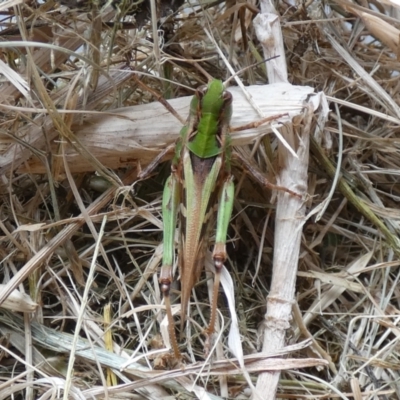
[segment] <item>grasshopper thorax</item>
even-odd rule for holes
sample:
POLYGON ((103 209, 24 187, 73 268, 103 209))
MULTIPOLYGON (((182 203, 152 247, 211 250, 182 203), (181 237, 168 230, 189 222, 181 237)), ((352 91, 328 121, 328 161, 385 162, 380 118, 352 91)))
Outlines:
POLYGON ((232 113, 232 97, 231 93, 225 90, 223 83, 219 80, 212 80, 209 84, 198 89, 192 101, 191 110, 196 113, 196 123, 194 133, 188 139, 188 147, 190 151, 200 158, 209 158, 217 156, 223 152, 225 143, 225 137, 228 133, 229 129, 229 124, 232 113))

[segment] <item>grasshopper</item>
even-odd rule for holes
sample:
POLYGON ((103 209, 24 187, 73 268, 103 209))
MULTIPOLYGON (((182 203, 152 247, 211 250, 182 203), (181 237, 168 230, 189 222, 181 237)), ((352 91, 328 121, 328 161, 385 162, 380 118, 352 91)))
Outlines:
MULTIPOLYGON (((221 269, 227 258, 226 247, 226 238, 234 201, 234 185, 231 170, 231 157, 237 158, 254 177, 264 185, 274 189, 283 190, 294 196, 299 195, 286 188, 269 183, 264 176, 237 153, 232 150, 230 136, 230 121, 232 113, 232 94, 225 90, 222 81, 214 79, 209 84, 198 89, 191 102, 189 116, 185 125, 180 132, 180 137, 175 146, 175 154, 172 161, 171 174, 165 184, 162 201, 162 213, 164 226, 163 235, 163 244, 164 248, 161 271, 159 279, 166 307, 171 345, 176 359, 180 359, 181 355, 176 338, 170 298, 170 289, 173 278, 172 273, 175 256, 175 234, 179 210, 182 215, 180 243, 178 249, 178 259, 181 283, 181 331, 186 320, 191 291, 200 276, 204 263, 205 253, 208 246, 208 223, 213 212, 215 203, 218 202, 215 243, 212 254, 216 272, 214 281, 210 321, 205 333, 208 339, 213 333, 215 328, 216 312, 221 269)), ((259 125, 280 116, 279 115, 260 121, 259 125)), ((147 169, 141 176, 149 173, 147 169)), ((149 168, 154 169, 154 162, 149 168)))

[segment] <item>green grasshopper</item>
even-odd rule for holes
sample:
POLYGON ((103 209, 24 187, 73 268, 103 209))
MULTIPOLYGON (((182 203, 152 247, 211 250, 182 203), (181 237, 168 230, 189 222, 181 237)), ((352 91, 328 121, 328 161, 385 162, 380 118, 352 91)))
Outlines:
MULTIPOLYGON (((175 256, 175 233, 179 209, 182 214, 181 230, 182 234, 178 248, 181 285, 181 331, 185 322, 192 288, 199 279, 204 263, 205 255, 208 245, 208 222, 214 210, 214 205, 218 199, 217 224, 214 249, 212 255, 216 271, 214 283, 209 326, 206 330, 207 339, 213 334, 215 326, 217 302, 221 270, 227 258, 226 247, 226 238, 234 201, 234 185, 231 170, 231 157, 237 158, 253 176, 264 185, 271 188, 285 191, 292 195, 299 196, 288 189, 269 183, 264 176, 237 153, 232 151, 230 136, 230 121, 232 113, 232 94, 225 90, 223 83, 219 80, 212 80, 209 84, 198 89, 190 104, 190 113, 185 126, 181 130, 180 137, 175 147, 175 154, 172 161, 171 174, 165 184, 162 202, 162 211, 164 227, 163 236, 164 253, 159 281, 164 298, 167 312, 169 335, 175 358, 181 358, 176 337, 170 299, 170 289, 173 278, 172 273, 175 256)), ((145 176, 155 165, 154 161, 140 176, 145 176)), ((281 115, 264 119, 256 124, 260 125, 281 115)), ((162 158, 157 156, 157 162, 162 158)), ((247 126, 239 129, 251 127, 247 126)))

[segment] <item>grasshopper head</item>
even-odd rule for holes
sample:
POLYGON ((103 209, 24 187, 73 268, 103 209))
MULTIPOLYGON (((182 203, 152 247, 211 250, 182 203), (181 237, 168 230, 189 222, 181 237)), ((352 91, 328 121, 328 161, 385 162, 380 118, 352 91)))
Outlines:
POLYGON ((188 147, 190 151, 200 158, 209 158, 214 157, 222 153, 226 142, 226 136, 228 135, 230 119, 232 114, 232 94, 226 90, 221 80, 213 80, 206 86, 200 87, 197 91, 191 103, 191 111, 195 116, 193 126, 193 131, 188 138, 188 147))

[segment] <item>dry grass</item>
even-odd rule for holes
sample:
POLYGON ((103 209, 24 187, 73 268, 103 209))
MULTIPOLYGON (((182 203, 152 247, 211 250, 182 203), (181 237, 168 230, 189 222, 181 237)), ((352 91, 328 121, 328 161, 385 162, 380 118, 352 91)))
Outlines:
MULTIPOLYGON (((277 397, 292 399, 311 398, 400 399, 398 348, 399 283, 399 177, 400 166, 398 128, 400 122, 398 58, 399 25, 396 5, 388 1, 357 4, 338 0, 323 10, 320 3, 309 2, 298 7, 282 2, 278 8, 290 83, 324 92, 332 110, 324 126, 317 111, 312 122, 306 209, 308 216, 303 229, 291 328, 285 327, 288 346, 270 355, 260 354, 266 301, 271 283, 271 267, 274 250, 275 204, 271 204, 271 191, 256 184, 237 165, 233 171, 239 187, 230 230, 228 269, 232 278, 247 377, 228 349, 228 332, 232 322, 225 295, 220 294, 221 331, 216 352, 218 361, 204 360, 202 334, 209 317, 209 300, 205 274, 192 297, 190 332, 177 339, 187 357, 184 367, 175 365, 165 350, 166 331, 158 278, 162 249, 161 192, 170 168, 166 162, 148 180, 137 182, 137 172, 175 138, 182 124, 155 101, 156 94, 168 99, 185 97, 210 77, 225 79, 230 76, 216 48, 217 43, 236 72, 264 58, 252 24, 252 13, 240 3, 211 4, 204 7, 184 8, 163 22, 161 35, 154 37, 151 21, 141 29, 117 29, 114 10, 72 10, 51 1, 44 4, 16 1, 1 3, 0 164, 1 171, 0 260, 0 302, 6 299, 0 310, 0 398, 28 399, 53 397, 126 399, 195 398, 248 398, 251 394, 249 382, 265 371, 281 371, 277 397), (244 16, 246 40, 242 37, 239 15, 244 16), (140 132, 123 124, 140 122, 140 132), (210 32, 216 44, 205 33, 210 32)), ((278 141, 272 133, 251 145, 254 135, 237 137, 241 152, 274 180, 278 141)), ((265 64, 257 64, 241 74, 244 85, 266 84, 265 64)), ((176 100, 178 114, 186 118, 185 104, 176 100)), ((179 284, 173 287, 175 305, 179 304, 179 284)), ((236 108, 233 120, 237 122, 241 111, 236 108)))

